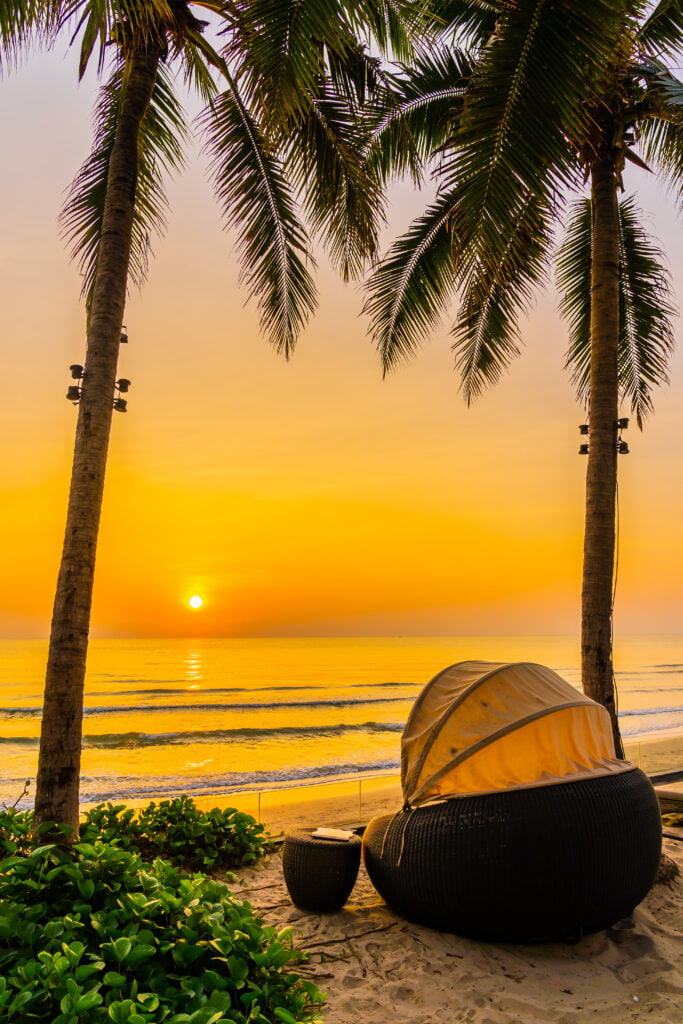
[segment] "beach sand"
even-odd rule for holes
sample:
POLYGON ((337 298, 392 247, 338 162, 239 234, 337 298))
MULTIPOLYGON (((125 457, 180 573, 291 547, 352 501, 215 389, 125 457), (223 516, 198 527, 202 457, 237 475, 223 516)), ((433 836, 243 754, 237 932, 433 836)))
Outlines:
MULTIPOLYGON (((296 944, 312 955, 305 972, 328 996, 321 1015, 326 1024, 505 1024, 584 1024, 588 1019, 599 1024, 683 1024, 683 883, 680 876, 669 885, 657 884, 631 917, 574 945, 497 945, 475 942, 406 922, 393 915, 373 888, 362 866, 356 885, 345 907, 336 914, 322 915, 300 911, 291 904, 283 879, 280 851, 253 868, 240 869, 231 888, 239 898, 248 899, 267 924, 292 927, 296 944)), ((664 850, 683 870, 683 843, 665 838, 664 850)))

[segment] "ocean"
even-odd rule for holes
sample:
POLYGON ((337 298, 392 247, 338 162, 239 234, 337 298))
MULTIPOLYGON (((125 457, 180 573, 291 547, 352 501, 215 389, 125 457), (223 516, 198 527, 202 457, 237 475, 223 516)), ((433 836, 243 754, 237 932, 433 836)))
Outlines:
MULTIPOLYGON (((410 637, 402 638, 348 638, 92 640, 86 686, 81 795, 83 802, 161 799, 183 794, 225 796, 238 791, 296 786, 316 781, 396 774, 399 768, 401 732, 411 705, 425 683, 445 666, 461 660, 532 661, 549 666, 578 688, 579 642, 567 637, 410 637)), ((683 734, 683 636, 628 636, 617 639, 616 660, 620 721, 628 756, 642 744, 683 734)), ((36 770, 46 646, 44 641, 0 641, 0 804, 13 805, 36 770)), ((32 788, 18 806, 32 805, 32 788)))

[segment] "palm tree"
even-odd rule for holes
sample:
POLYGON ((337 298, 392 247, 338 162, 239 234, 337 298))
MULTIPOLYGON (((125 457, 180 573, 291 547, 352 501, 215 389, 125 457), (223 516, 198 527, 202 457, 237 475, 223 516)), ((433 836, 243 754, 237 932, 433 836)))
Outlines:
POLYGON ((457 289, 460 313, 452 329, 456 365, 467 403, 499 378, 519 349, 518 320, 546 275, 557 229, 570 197, 591 190, 573 209, 559 257, 558 280, 570 335, 567 365, 589 412, 581 640, 583 688, 610 711, 617 751, 623 754, 616 713, 612 653, 612 621, 619 400, 629 401, 639 425, 652 408, 652 389, 664 380, 673 339, 667 275, 659 250, 647 237, 632 199, 621 199, 626 162, 658 171, 680 196, 683 189, 683 85, 672 72, 671 59, 683 43, 683 6, 675 0, 600 0, 548 3, 543 0, 443 0, 439 8, 446 26, 434 48, 390 84, 368 153, 379 170, 418 173, 426 158, 434 160, 438 190, 433 204, 392 247, 371 278, 366 306, 386 370, 415 351, 427 331, 434 328, 457 289))
POLYGON ((356 109, 377 84, 378 64, 358 40, 359 34, 408 54, 407 26, 416 15, 409 0, 215 0, 66 0, 37 4, 3 0, 8 39, 19 40, 37 28, 54 35, 61 30, 81 39, 79 68, 81 76, 96 51, 99 70, 110 69, 98 103, 94 148, 75 180, 63 214, 65 231, 83 274, 87 313, 87 352, 77 394, 79 409, 64 543, 51 625, 35 802, 36 825, 49 821, 77 827, 84 683, 95 560, 113 408, 117 405, 117 363, 128 283, 144 279, 150 234, 164 226, 164 176, 180 166, 186 127, 171 71, 175 66, 208 104, 201 121, 213 156, 213 182, 228 225, 237 231, 244 280, 258 300, 261 325, 276 349, 289 354, 316 301, 308 240, 296 199, 346 275, 354 273, 375 247, 379 184, 360 159, 356 109), (226 41, 219 54, 204 36, 203 11, 213 16, 226 41), (21 13, 35 8, 46 17, 28 20, 22 37, 21 13))

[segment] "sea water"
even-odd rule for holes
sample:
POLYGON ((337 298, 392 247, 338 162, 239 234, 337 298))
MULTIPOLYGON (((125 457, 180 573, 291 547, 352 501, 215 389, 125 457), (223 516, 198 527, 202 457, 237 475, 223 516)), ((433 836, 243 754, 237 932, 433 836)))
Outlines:
MULTIPOLYGON (((400 736, 410 708, 424 684, 444 667, 461 660, 532 661, 547 665, 579 687, 579 648, 575 637, 431 637, 427 638, 350 638, 95 640, 90 645, 86 686, 81 791, 82 802, 141 800, 172 797, 184 793, 196 796, 297 785, 313 781, 397 773, 400 759, 400 736)), ((683 735, 683 636, 620 637, 615 646, 620 722, 626 743, 683 735)), ((36 771, 46 648, 43 641, 0 641, 0 804, 13 804, 36 771)), ((31 805, 31 788, 19 806, 31 805)))

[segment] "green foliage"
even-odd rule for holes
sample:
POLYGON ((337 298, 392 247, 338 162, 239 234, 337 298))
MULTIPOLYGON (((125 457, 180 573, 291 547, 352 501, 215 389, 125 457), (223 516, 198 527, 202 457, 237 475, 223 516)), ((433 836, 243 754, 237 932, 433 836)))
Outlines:
POLYGON ((225 868, 254 863, 271 848, 263 826, 252 817, 233 808, 200 811, 190 797, 183 796, 174 799, 150 803, 137 814, 123 805, 101 804, 88 811, 80 830, 81 840, 91 843, 99 839, 124 849, 137 851, 148 861, 160 856, 194 870, 208 871, 214 868, 225 868))
MULTIPOLYGON (((631 197, 619 201, 619 332, 618 355, 620 397, 629 401, 638 426, 642 428, 644 417, 653 411, 653 389, 668 381, 667 366, 674 347, 674 310, 670 301, 670 276, 665 264, 665 255, 648 235, 642 224, 642 215, 631 197)), ((591 201, 587 198, 573 204, 565 238, 557 253, 557 277, 562 296, 560 311, 569 324, 570 342, 566 365, 570 370, 579 397, 587 406, 590 394, 591 338, 590 332, 593 235, 593 211, 591 201)))
POLYGON ((33 812, 16 810, 13 806, 0 812, 0 859, 15 854, 28 854, 34 845, 31 838, 31 833, 33 825, 33 812))
MULTIPOLYGON (((129 274, 135 285, 142 286, 147 274, 150 241, 153 236, 164 234, 167 203, 163 179, 183 166, 182 147, 189 133, 169 72, 162 66, 159 70, 150 103, 140 126, 135 207, 131 241, 129 274)), ((83 282, 82 292, 91 304, 101 245, 109 166, 125 92, 126 70, 121 62, 114 69, 110 78, 100 91, 95 120, 95 137, 92 150, 73 182, 61 218, 64 235, 71 248, 72 256, 77 259, 83 282)))
POLYGON ((235 900, 224 883, 201 875, 188 876, 160 858, 150 867, 136 854, 98 841, 66 849, 51 845, 38 847, 28 856, 12 856, 0 861, 0 1022, 36 1021, 51 1024, 88 1024, 100 1021, 118 1024, 270 1024, 315 1021, 322 994, 291 969, 305 961, 305 954, 293 948, 289 928, 278 933, 254 917, 250 903, 235 900))
MULTIPOLYGON (((257 823, 254 818, 233 808, 200 811, 190 797, 183 796, 158 803, 152 802, 137 813, 124 805, 100 804, 87 811, 80 829, 80 840, 87 843, 103 842, 140 855, 145 861, 163 857, 190 870, 210 871, 254 863, 273 848, 262 824, 257 823)), ((33 826, 33 813, 10 808, 0 812, 0 857, 16 854, 28 855, 32 847, 31 834, 33 826)), ((44 841, 59 841, 53 826, 47 823, 39 829, 44 841)))

